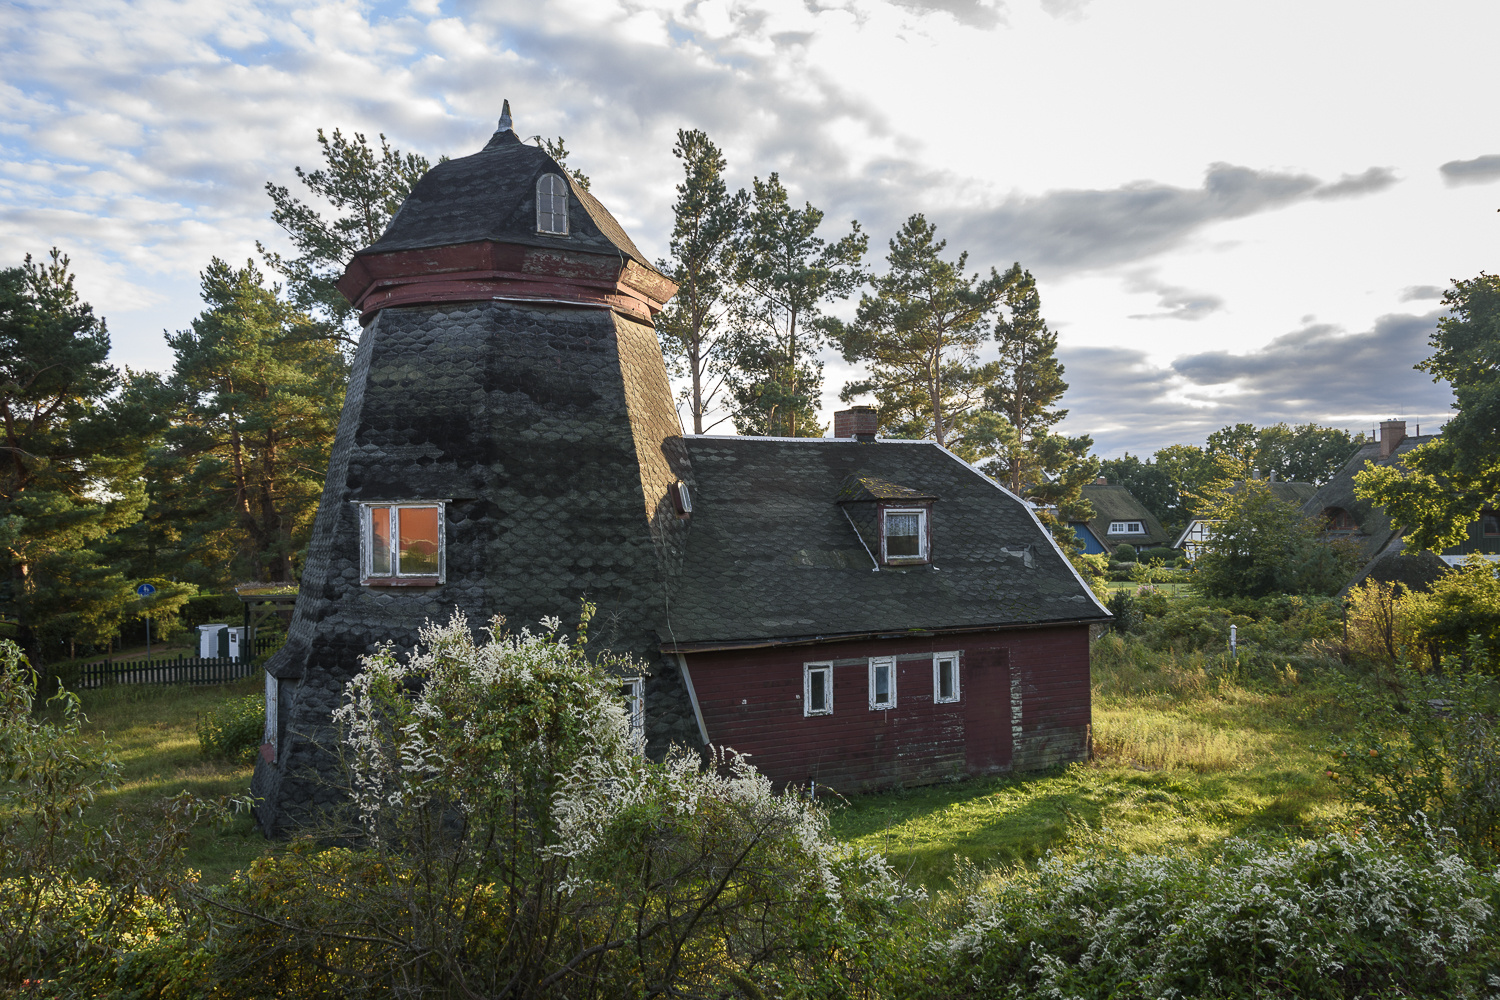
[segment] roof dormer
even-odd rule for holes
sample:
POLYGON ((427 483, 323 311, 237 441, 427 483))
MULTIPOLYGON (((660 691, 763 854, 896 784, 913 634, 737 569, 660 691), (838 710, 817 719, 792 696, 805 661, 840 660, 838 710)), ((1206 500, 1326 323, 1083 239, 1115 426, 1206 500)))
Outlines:
POLYGON ((901 566, 931 563, 933 506, 938 497, 929 492, 904 486, 880 478, 856 474, 846 477, 835 499, 879 566, 901 566))

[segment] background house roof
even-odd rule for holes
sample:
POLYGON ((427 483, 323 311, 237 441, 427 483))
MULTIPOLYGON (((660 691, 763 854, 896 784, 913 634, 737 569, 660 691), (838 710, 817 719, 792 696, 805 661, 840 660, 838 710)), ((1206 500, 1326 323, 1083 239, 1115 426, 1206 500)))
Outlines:
POLYGON ((690 436, 686 440, 695 480, 694 506, 681 579, 659 631, 664 645, 708 645, 786 639, 1100 619, 1107 617, 1024 503, 933 443, 690 436), (937 496, 931 517, 932 565, 874 568, 874 561, 837 500, 843 482, 855 473, 894 483, 915 484, 937 496))
POLYGON ((541 148, 522 142, 512 130, 497 131, 487 145, 478 153, 436 164, 420 179, 380 239, 355 256, 487 241, 629 257, 652 272, 656 270, 603 205, 580 186, 541 148), (570 185, 568 235, 540 235, 536 230, 536 182, 547 172, 565 177, 570 185))
POLYGON ((1087 522, 1089 529, 1100 542, 1111 550, 1119 544, 1127 542, 1139 548, 1166 545, 1169 539, 1159 520, 1123 486, 1116 484, 1092 484, 1082 487, 1082 494, 1094 507, 1095 517, 1087 522), (1114 521, 1141 521, 1146 530, 1145 535, 1108 535, 1109 524, 1114 521))
POLYGON ((1398 444, 1390 456, 1381 457, 1379 441, 1366 443, 1357 450, 1334 477, 1302 502, 1301 510, 1307 517, 1322 519, 1331 508, 1347 511, 1360 527, 1350 538, 1359 548, 1362 558, 1367 561, 1383 551, 1396 541, 1399 533, 1383 509, 1356 497, 1354 491, 1354 476, 1370 462, 1378 466, 1393 464, 1413 448, 1435 439, 1438 435, 1408 436, 1398 444))

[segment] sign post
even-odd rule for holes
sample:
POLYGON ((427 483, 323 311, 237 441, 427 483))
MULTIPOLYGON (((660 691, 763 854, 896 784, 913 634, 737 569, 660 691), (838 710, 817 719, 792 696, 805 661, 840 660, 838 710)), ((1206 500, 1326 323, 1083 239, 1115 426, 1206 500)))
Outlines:
MULTIPOLYGON (((136 592, 144 601, 148 601, 156 591, 155 587, 148 583, 142 583, 136 588, 136 592)), ((146 658, 148 665, 150 661, 151 633, 151 619, 148 613, 145 617, 146 637, 146 658)))

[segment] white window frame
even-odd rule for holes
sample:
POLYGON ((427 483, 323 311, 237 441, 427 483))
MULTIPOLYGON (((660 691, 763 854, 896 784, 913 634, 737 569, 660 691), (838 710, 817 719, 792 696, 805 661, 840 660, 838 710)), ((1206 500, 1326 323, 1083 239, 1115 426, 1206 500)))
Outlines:
POLYGON ((887 563, 918 562, 925 562, 929 560, 929 510, 924 507, 887 507, 881 513, 880 537, 882 561, 887 563), (892 515, 907 515, 916 514, 919 518, 918 526, 919 554, 890 556, 887 550, 888 534, 886 528, 887 519, 892 515))
POLYGON ((1110 523, 1106 535, 1142 535, 1146 534, 1144 523, 1140 521, 1115 521, 1110 523))
POLYGON ((359 503, 361 583, 396 581, 444 583, 446 579, 446 500, 413 500, 409 501, 368 501, 359 503), (438 569, 436 574, 427 573, 419 574, 401 573, 399 559, 399 509, 436 508, 438 512, 438 569), (391 513, 390 540, 392 573, 377 576, 373 572, 373 551, 374 539, 371 527, 371 510, 380 507, 390 508, 391 513))
POLYGON ((831 661, 804 663, 804 686, 802 699, 805 717, 827 715, 833 714, 833 665, 831 661), (825 703, 822 709, 813 709, 811 702, 812 676, 814 672, 825 673, 824 685, 825 703))
POLYGON ((869 708, 873 710, 889 710, 897 707, 897 660, 895 656, 869 657, 868 676, 869 708), (876 703, 876 688, 875 681, 877 666, 884 666, 888 668, 888 686, 889 702, 876 703))
MULTIPOLYGON (((536 199, 536 229, 539 234, 559 236, 565 236, 570 233, 569 200, 570 187, 567 180, 558 174, 548 173, 538 178, 535 191, 536 199), (562 229, 543 228, 543 197, 551 199, 560 197, 562 201, 562 229), (554 190, 557 184, 561 184, 561 191, 554 190), (543 191, 544 183, 550 190, 543 191)), ((559 213, 548 211, 547 215, 555 219, 559 213)))
POLYGON ((935 704, 956 703, 961 700, 961 654, 957 651, 933 654, 933 699, 935 704), (953 692, 951 697, 945 698, 941 696, 941 663, 951 661, 953 667, 953 692))
POLYGON ((625 699, 627 715, 632 739, 637 741, 640 747, 644 747, 644 678, 639 676, 621 678, 622 695, 625 699))

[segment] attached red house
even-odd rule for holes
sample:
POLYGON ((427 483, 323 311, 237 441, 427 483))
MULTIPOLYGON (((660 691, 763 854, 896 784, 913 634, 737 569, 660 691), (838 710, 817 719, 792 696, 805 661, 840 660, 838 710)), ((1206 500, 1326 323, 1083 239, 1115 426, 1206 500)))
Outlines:
POLYGON ((1088 626, 1108 616, 1023 502, 935 443, 896 440, 788 439, 690 436, 685 439, 696 482, 683 571, 661 634, 663 650, 677 656, 703 741, 748 753, 759 768, 779 782, 827 784, 843 791, 1040 767, 1087 756, 1090 717, 1088 626))

